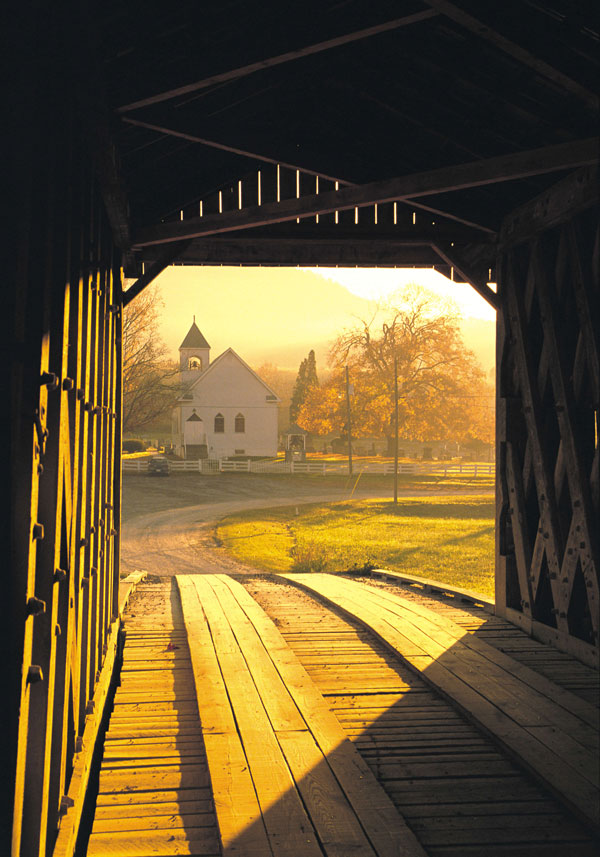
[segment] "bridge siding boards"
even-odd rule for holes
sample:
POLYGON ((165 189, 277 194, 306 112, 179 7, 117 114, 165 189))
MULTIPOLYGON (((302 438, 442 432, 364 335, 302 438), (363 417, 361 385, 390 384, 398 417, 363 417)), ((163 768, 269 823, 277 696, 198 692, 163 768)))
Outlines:
POLYGON ((247 580, 246 587, 272 618, 336 713, 338 719, 430 854, 451 855, 505 855, 593 854, 595 849, 580 825, 571 823, 550 797, 513 766, 491 742, 362 627, 350 625, 336 613, 299 590, 295 593, 282 583, 277 587, 260 579, 247 580))

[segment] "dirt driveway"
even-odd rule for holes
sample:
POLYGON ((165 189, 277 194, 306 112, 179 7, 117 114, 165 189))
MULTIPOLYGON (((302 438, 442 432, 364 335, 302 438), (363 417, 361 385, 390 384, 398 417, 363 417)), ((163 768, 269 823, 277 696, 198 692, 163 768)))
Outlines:
MULTIPOLYGON (((257 474, 227 474, 205 475, 194 473, 173 473, 168 477, 150 477, 145 474, 124 473, 123 482, 123 518, 121 560, 121 574, 140 569, 154 575, 169 576, 180 573, 250 572, 254 570, 229 557, 226 551, 215 544, 213 537, 214 523, 224 516, 246 509, 296 505, 303 503, 346 500, 353 491, 353 498, 381 497, 388 493, 379 486, 374 488, 355 486, 355 480, 333 477, 264 476, 257 474)), ((410 496, 450 493, 445 489, 422 491, 410 490, 410 496)), ((472 493, 472 489, 456 491, 452 493, 472 493)))

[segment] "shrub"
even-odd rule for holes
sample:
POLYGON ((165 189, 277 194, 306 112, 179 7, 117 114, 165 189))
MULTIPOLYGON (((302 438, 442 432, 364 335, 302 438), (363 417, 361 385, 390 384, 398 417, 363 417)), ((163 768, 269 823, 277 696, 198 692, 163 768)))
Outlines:
POLYGON ((328 570, 329 562, 328 553, 320 546, 307 542, 307 543, 295 545, 291 552, 293 560, 291 571, 299 573, 310 572, 324 572, 328 570))

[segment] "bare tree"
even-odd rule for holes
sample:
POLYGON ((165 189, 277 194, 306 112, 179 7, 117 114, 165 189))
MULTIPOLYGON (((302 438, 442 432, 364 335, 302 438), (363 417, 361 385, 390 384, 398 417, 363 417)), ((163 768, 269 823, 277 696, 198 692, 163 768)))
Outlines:
POLYGON ((178 390, 177 378, 178 368, 176 362, 167 358, 167 347, 158 334, 159 312, 163 304, 156 289, 147 289, 128 304, 124 311, 123 324, 123 431, 130 431, 139 429, 166 415, 173 406, 178 390))

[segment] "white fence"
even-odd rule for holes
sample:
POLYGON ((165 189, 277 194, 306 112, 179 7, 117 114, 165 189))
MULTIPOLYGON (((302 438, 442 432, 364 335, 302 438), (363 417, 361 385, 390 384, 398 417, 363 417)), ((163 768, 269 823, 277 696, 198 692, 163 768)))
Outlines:
MULTIPOLYGON (((322 461, 288 462, 280 459, 255 461, 247 460, 206 459, 190 461, 169 461, 169 471, 189 471, 205 473, 233 472, 238 473, 283 474, 315 474, 326 475, 331 474, 344 475, 347 471, 348 466, 346 461, 322 461)), ((444 478, 457 475, 475 477, 495 474, 495 464, 467 463, 448 464, 433 462, 399 462, 397 473, 415 475, 434 474, 444 478)), ((387 461, 354 461, 353 470, 355 475, 362 473, 371 473, 385 475, 393 475, 395 463, 387 461)), ((124 459, 122 464, 124 472, 147 472, 148 459, 124 459)))

